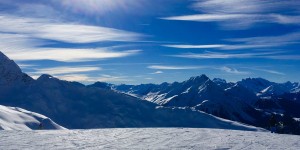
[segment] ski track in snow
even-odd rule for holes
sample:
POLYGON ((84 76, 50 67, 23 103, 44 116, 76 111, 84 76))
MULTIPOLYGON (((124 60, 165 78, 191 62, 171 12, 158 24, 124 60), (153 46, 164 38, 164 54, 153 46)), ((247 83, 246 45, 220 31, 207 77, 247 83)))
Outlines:
POLYGON ((300 136, 274 134, 267 132, 240 131, 234 130, 211 129, 183 128, 132 128, 130 129, 108 129, 86 130, 64 130, 56 131, 52 130, 36 131, 0 131, 0 149, 10 150, 11 149, 91 149, 198 149, 209 149, 220 150, 233 149, 258 150, 262 149, 279 150, 285 149, 294 150, 300 150, 300 136))

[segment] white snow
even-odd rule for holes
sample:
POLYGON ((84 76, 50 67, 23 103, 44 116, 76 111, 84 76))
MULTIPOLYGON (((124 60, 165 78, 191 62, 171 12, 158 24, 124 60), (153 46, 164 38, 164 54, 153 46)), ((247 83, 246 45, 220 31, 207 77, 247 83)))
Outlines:
POLYGON ((38 129, 40 123, 42 123, 45 130, 46 129, 65 129, 65 128, 57 124, 50 119, 40 114, 28 111, 27 110, 15 107, 8 107, 0 105, 0 130, 27 130, 38 129))
POLYGON ((292 150, 296 150, 300 149, 300 136, 274 134, 267 132, 237 131, 232 130, 212 129, 184 128, 135 128, 125 129, 108 129, 86 130, 63 130, 41 131, 0 131, 0 149, 4 149, 8 150, 13 149, 49 149, 185 149, 208 150, 212 149, 217 150, 236 149, 259 150, 263 149, 276 150, 287 149, 292 150))

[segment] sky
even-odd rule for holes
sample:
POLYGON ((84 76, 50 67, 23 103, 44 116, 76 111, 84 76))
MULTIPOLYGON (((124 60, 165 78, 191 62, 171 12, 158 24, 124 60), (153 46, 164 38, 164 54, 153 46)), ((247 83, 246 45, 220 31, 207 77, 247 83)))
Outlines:
POLYGON ((38 78, 42 74, 49 74, 60 79, 90 84, 97 81, 121 84, 161 83, 165 82, 184 81, 193 76, 204 74, 211 78, 221 78, 233 82, 249 77, 254 78, 259 77, 280 83, 288 81, 300 82, 300 0, 286 0, 282 1, 276 0, 213 0, 0 0, 0 50, 19 65, 23 71, 34 78, 38 78))

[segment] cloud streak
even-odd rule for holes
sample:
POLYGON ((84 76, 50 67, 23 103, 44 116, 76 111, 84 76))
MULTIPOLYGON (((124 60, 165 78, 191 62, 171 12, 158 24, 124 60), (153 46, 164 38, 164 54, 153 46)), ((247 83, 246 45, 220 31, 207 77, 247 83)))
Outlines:
POLYGON ((88 43, 108 41, 135 41, 139 39, 141 35, 136 33, 110 28, 98 26, 84 25, 79 24, 75 23, 66 23, 58 22, 54 20, 49 20, 34 18, 28 18, 4 15, 0 16, 0 32, 19 34, 25 35, 32 38, 51 40, 70 43, 88 43))
POLYGON ((69 48, 44 47, 48 42, 41 40, 31 38, 26 35, 16 34, 0 34, 0 47, 2 47, 1 51, 3 52, 11 58, 18 61, 39 60, 50 60, 68 62, 74 62, 91 61, 95 60, 108 59, 126 57, 135 55, 140 53, 142 50, 129 50, 117 51, 112 48, 108 47, 100 48, 69 48))
POLYGON ((283 52, 261 52, 243 53, 224 53, 205 51, 207 52, 201 53, 184 53, 176 55, 170 55, 168 56, 175 57, 185 58, 198 59, 230 59, 234 58, 236 59, 253 58, 268 58, 272 59, 273 56, 273 59, 282 59, 279 57, 281 56, 276 54, 280 54, 283 52))
POLYGON ((272 74, 281 75, 286 75, 286 74, 278 71, 266 69, 250 68, 253 70, 255 70, 265 72, 272 74))
POLYGON ((82 82, 89 83, 98 82, 96 81, 103 82, 128 82, 133 81, 132 79, 128 79, 128 77, 123 76, 119 76, 103 75, 97 76, 99 77, 90 76, 86 74, 69 74, 67 75, 58 75, 54 77, 56 77, 63 80, 72 81, 82 82))
POLYGON ((217 69, 220 69, 218 70, 224 71, 231 74, 236 74, 240 75, 251 74, 249 72, 241 71, 238 70, 234 68, 230 68, 230 67, 225 66, 217 69))
POLYGON ((280 1, 274 0, 263 1, 259 0, 250 0, 252 1, 244 0, 202 0, 194 3, 192 8, 200 12, 199 14, 188 15, 176 16, 161 18, 167 20, 191 21, 204 22, 217 22, 225 29, 245 29, 250 28, 254 25, 260 23, 268 23, 285 24, 299 25, 300 21, 300 2, 293 0, 280 1), (279 12, 286 12, 283 14, 279 12))
POLYGON ((153 69, 164 70, 190 70, 197 69, 201 69, 201 67, 195 66, 173 66, 159 65, 151 65, 153 66, 148 66, 149 69, 153 69))
POLYGON ((215 48, 219 48, 226 47, 226 45, 216 44, 212 45, 163 45, 161 46, 173 48, 188 49, 204 49, 215 48))
MULTIPOLYGON (((149 74, 163 74, 165 72, 161 71, 158 71, 154 72, 149 74)), ((156 65, 156 67, 157 67, 157 66, 156 65)))
POLYGON ((67 74, 82 73, 86 72, 99 71, 103 69, 99 67, 83 67, 75 66, 77 67, 71 66, 73 67, 69 66, 65 66, 67 67, 56 67, 50 68, 34 69, 37 70, 33 73, 36 74, 43 74, 58 75, 67 74))
POLYGON ((42 48, 40 49, 32 50, 9 52, 6 53, 7 55, 15 60, 23 61, 34 60, 52 60, 66 62, 75 62, 92 61, 104 59, 118 58, 130 56, 138 54, 142 50, 134 50, 118 51, 114 51, 106 49, 101 48, 97 49, 81 49, 59 48, 42 48))
POLYGON ((295 33, 283 34, 285 35, 269 36, 265 36, 251 37, 241 38, 223 39, 223 41, 225 41, 229 44, 222 44, 202 45, 163 45, 161 46, 168 47, 182 49, 208 49, 229 50, 233 50, 254 49, 261 49, 279 47, 296 44, 299 44, 300 38, 300 32, 293 32, 295 33))

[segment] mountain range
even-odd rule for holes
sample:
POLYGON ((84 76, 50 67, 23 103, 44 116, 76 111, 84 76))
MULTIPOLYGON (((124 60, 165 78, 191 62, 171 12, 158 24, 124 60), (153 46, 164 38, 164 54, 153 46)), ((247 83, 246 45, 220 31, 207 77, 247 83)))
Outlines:
POLYGON ((8 58, 2 53, 0 53, 0 104, 3 105, 23 108, 49 117, 60 125, 69 129, 111 128, 118 127, 203 127, 229 129, 244 130, 260 130, 260 129, 250 126, 228 120, 222 119, 194 109, 193 108, 165 107, 147 101, 143 101, 138 98, 106 88, 93 86, 86 86, 77 82, 71 82, 60 80, 50 75, 41 75, 36 81, 26 74, 22 72, 16 63, 8 58))
POLYGON ((297 110, 300 105, 300 87, 299 83, 276 83, 260 78, 250 78, 244 79, 235 83, 216 78, 212 80, 203 74, 181 82, 154 84, 128 85, 116 85, 107 83, 99 82, 89 85, 84 85, 80 83, 61 80, 50 75, 41 75, 38 79, 34 80, 20 69, 18 65, 0 52, 0 104, 3 105, 23 108, 49 117, 60 125, 70 129, 104 128, 111 127, 204 127, 230 129, 257 130, 258 129, 242 124, 243 123, 255 126, 268 128, 268 119, 271 114, 277 114, 278 118, 282 120, 282 116, 287 114, 294 119, 292 133, 298 133, 298 126, 297 118, 300 118, 300 114, 297 110))

